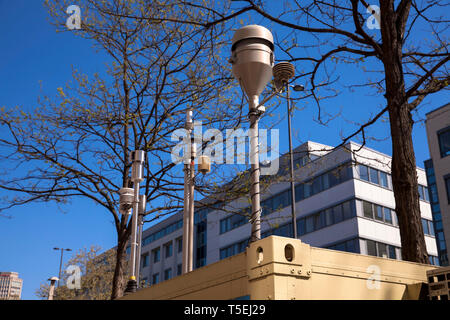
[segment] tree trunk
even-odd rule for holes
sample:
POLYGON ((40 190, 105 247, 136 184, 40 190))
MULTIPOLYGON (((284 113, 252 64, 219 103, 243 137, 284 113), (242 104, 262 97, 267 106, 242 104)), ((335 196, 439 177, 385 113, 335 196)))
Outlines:
POLYGON ((126 246, 128 241, 128 235, 127 237, 128 232, 123 232, 122 235, 119 235, 118 240, 116 259, 116 264, 113 278, 111 298, 113 300, 122 297, 125 289, 125 285, 126 265, 127 267, 126 260, 126 246))
POLYGON ((385 72, 386 97, 389 113, 392 142, 392 181, 396 206, 395 210, 398 218, 402 249, 402 259, 404 260, 422 263, 429 263, 421 220, 416 164, 412 138, 413 119, 406 96, 402 60, 402 45, 404 28, 400 22, 394 8, 393 1, 380 1, 381 15, 381 24, 383 60, 385 72))
POLYGON ((396 212, 398 219, 401 239, 402 251, 402 259, 404 260, 422 263, 429 263, 423 231, 421 219, 419 200, 417 175, 415 161, 412 138, 412 134, 413 120, 407 103, 389 108, 392 140, 392 178, 396 208, 396 212))

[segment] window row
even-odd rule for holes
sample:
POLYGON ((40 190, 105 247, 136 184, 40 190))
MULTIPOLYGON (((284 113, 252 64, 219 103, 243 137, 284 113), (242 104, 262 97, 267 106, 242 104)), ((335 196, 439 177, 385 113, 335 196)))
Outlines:
POLYGON ((392 182, 391 175, 382 171, 367 166, 365 165, 359 164, 358 163, 356 173, 357 171, 357 177, 363 180, 376 184, 385 188, 392 190, 392 182))
POLYGON ((367 240, 361 239, 361 246, 366 250, 364 250, 367 255, 375 256, 394 259, 401 259, 401 252, 399 247, 394 246, 379 242, 371 240, 367 240))
MULTIPOLYGON (((352 178, 352 169, 349 161, 339 167, 317 176, 302 183, 297 184, 295 187, 296 202, 300 201, 348 180, 352 178)), ((291 190, 287 189, 261 202, 262 213, 260 214, 263 216, 267 215, 291 205, 291 190)), ((251 207, 247 207, 237 214, 232 215, 221 220, 220 223, 220 234, 229 231, 247 223, 251 215, 251 207)))
POLYGON ((245 251, 248 243, 249 239, 244 239, 246 240, 241 241, 220 249, 220 260, 227 258, 245 251))
POLYGON ((344 202, 316 213, 304 217, 297 220, 297 232, 299 236, 318 230, 331 225, 336 224, 356 216, 355 200, 349 200, 344 202))
POLYGON ((142 246, 148 245, 148 244, 161 238, 177 230, 182 228, 183 224, 183 223, 182 219, 171 224, 156 232, 151 234, 143 239, 142 244, 142 246))
POLYGON ((398 227, 398 221, 395 213, 392 209, 371 203, 367 201, 357 200, 358 206, 361 202, 363 216, 370 219, 379 221, 387 223, 398 227))
MULTIPOLYGON (((364 250, 368 255, 381 257, 402 260, 401 248, 396 246, 390 245, 372 240, 360 239, 361 246, 363 246, 365 250, 364 250)), ((429 255, 429 260, 430 264, 435 265, 439 265, 439 261, 437 256, 429 255)))
MULTIPOLYGON (((153 285, 157 284, 161 281, 160 277, 160 273, 159 272, 157 273, 152 274, 152 278, 151 283, 147 283, 147 278, 144 278, 143 280, 146 286, 147 285, 153 285)), ((162 281, 165 281, 170 279, 173 277, 172 268, 166 268, 163 273, 163 277, 162 281)), ((181 264, 177 266, 177 275, 180 275, 181 273, 181 264)))
POLYGON ((281 236, 286 237, 292 237, 293 233, 292 227, 292 223, 291 222, 278 227, 274 227, 266 231, 261 234, 261 238, 265 238, 271 235, 281 236))
MULTIPOLYGON (((163 245, 164 257, 167 258, 171 257, 173 254, 173 242, 171 241, 163 245)), ((158 247, 151 250, 151 258, 154 264, 160 261, 161 257, 161 247, 158 247)), ((143 267, 147 267, 149 264, 149 260, 150 258, 148 253, 146 253, 141 256, 142 266, 143 267)), ((177 252, 180 253, 182 252, 182 238, 177 238, 176 240, 177 248, 177 252)))
MULTIPOLYGON (((370 219, 377 221, 383 222, 394 226, 398 226, 398 222, 397 217, 394 210, 389 208, 385 207, 362 200, 357 200, 357 205, 362 206, 363 212, 363 216, 370 219)), ((422 224, 424 235, 435 236, 433 221, 422 218, 422 224)))
POLYGON ((359 240, 358 238, 353 238, 355 239, 352 239, 333 244, 333 245, 326 246, 327 249, 329 249, 347 252, 354 253, 360 253, 359 240))
MULTIPOLYGON (((356 172, 358 178, 362 180, 370 182, 378 185, 387 189, 392 190, 392 179, 390 174, 384 172, 374 168, 366 166, 358 163, 356 172)), ((419 196, 420 200, 429 202, 429 196, 427 187, 419 184, 418 187, 419 196)))
MULTIPOLYGON (((303 235, 340 222, 356 216, 355 200, 349 200, 342 203, 298 219, 297 220, 297 233, 299 237, 303 235)), ((244 240, 233 244, 220 250, 220 260, 236 254, 243 252, 247 246, 248 240, 244 240)), ((288 237, 292 237, 292 223, 287 223, 279 227, 273 227, 269 230, 266 231, 261 234, 261 239, 271 235, 283 236, 288 237)))
POLYGON ((352 178, 352 170, 351 163, 347 162, 339 167, 317 176, 311 179, 299 184, 295 185, 295 198, 297 202, 314 195, 318 193, 333 187, 348 180, 352 178))

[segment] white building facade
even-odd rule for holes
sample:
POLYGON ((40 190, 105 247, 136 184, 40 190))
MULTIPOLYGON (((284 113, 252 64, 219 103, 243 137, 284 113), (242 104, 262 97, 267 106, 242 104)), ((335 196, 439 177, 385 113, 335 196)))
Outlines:
MULTIPOLYGON (((340 148, 335 150, 328 146, 312 142, 307 142, 294 149, 297 238, 313 246, 396 259, 401 259, 399 228, 395 213, 395 203, 390 172, 391 158, 384 154, 351 142, 340 148)), ((210 264, 238 253, 245 251, 251 232, 249 221, 251 204, 249 196, 210 208, 197 209, 195 216, 194 261, 195 268, 210 264)), ((182 213, 180 212, 144 231, 141 253, 141 280, 150 285, 181 274, 182 250, 182 213)), ((261 235, 265 237, 272 234, 292 237, 292 225, 290 184, 286 179, 289 175, 286 155, 280 159, 280 179, 272 181, 261 196, 262 215, 261 220, 261 235)), ((427 249, 432 264, 438 264, 436 244, 428 195, 426 175, 423 169, 417 168, 421 213, 427 249)))
POLYGON ((0 272, 0 300, 19 300, 21 297, 21 295, 23 280, 19 278, 18 273, 14 272, 0 272))

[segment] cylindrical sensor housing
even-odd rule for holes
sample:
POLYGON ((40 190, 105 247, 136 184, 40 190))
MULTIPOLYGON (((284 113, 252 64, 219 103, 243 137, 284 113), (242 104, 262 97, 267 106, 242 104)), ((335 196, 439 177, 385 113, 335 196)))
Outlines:
POLYGON ((120 196, 119 201, 119 212, 122 214, 129 214, 131 210, 133 204, 134 198, 134 189, 132 188, 121 188, 119 191, 120 196))
POLYGON ((131 180, 134 182, 140 182, 144 180, 144 169, 145 155, 145 151, 140 150, 136 150, 131 152, 130 157, 130 161, 132 161, 132 171, 131 180))
POLYGON ((133 150, 135 151, 131 151, 130 156, 130 161, 133 162, 144 162, 145 160, 145 151, 141 150, 133 150))
POLYGON ((146 214, 145 213, 146 207, 146 195, 139 195, 139 206, 138 211, 140 215, 146 214))
POLYGON ((248 25, 236 31, 232 39, 232 56, 230 60, 232 64, 232 70, 235 77, 241 84, 248 97, 253 96, 259 96, 272 77, 272 69, 274 62, 274 53, 273 55, 274 46, 273 37, 270 31, 264 27, 257 25, 248 25))
POLYGON ((192 143, 191 146, 191 159, 195 159, 197 156, 197 145, 196 143, 192 143))
POLYGON ((202 173, 203 174, 209 173, 211 169, 211 162, 209 157, 205 155, 203 155, 198 158, 198 171, 202 173))

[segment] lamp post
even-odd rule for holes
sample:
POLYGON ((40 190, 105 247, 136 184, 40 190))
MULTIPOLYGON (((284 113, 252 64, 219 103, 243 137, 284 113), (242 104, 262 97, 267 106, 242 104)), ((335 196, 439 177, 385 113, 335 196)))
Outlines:
MULTIPOLYGON (((287 108, 288 126, 289 146, 290 174, 291 196, 291 206, 292 228, 292 232, 293 238, 297 238, 296 212, 295 201, 295 193, 294 170, 294 162, 292 141, 291 124, 291 105, 289 85, 289 81, 295 74, 295 68, 291 63, 287 62, 280 62, 274 66, 273 71, 274 76, 275 84, 280 90, 285 86, 286 94, 287 108)), ((294 91, 303 91, 304 87, 300 85, 293 86, 294 91)))
POLYGON ((286 81, 286 88, 287 108, 288 124, 289 146, 290 168, 290 173, 291 195, 291 208, 292 222, 293 238, 296 239, 297 237, 296 213, 295 206, 295 192, 294 175, 293 152, 292 142, 291 125, 291 112, 289 92, 289 85, 286 81))
POLYGON ((63 252, 66 251, 72 251, 72 250, 68 248, 64 249, 66 248, 59 248, 55 247, 52 249, 56 250, 60 250, 61 251, 60 264, 59 268, 59 272, 58 287, 60 286, 60 282, 59 279, 61 279, 62 264, 63 260, 63 252))

